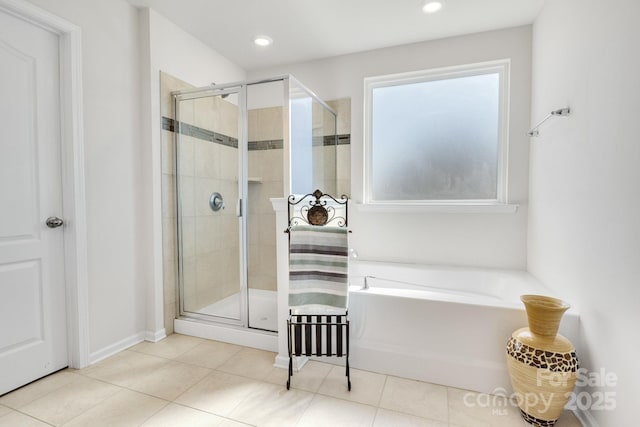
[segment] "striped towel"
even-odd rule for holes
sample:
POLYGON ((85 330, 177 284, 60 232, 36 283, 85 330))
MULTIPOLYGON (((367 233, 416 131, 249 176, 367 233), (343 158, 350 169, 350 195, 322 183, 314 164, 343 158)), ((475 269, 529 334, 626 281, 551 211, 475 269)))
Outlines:
POLYGON ((290 268, 289 307, 296 309, 324 309, 333 308, 346 309, 348 292, 348 229, 325 226, 300 225, 290 227, 290 268))

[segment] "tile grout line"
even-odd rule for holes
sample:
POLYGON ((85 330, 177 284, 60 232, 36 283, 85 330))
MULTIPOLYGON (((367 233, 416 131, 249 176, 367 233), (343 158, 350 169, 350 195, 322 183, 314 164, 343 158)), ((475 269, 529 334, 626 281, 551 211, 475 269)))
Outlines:
MULTIPOLYGON (((60 423, 60 427, 62 427, 66 425, 84 414, 103 403, 107 400, 121 393, 126 389, 118 386, 117 387, 121 388, 121 390, 117 391, 111 395, 91 406, 85 410, 73 417, 61 424, 60 423)), ((109 384, 114 386, 116 385, 113 384, 109 384)), ((54 424, 50 424, 54 426, 56 425, 54 424)))
MULTIPOLYGON (((55 425, 46 420, 40 418, 32 414, 23 411, 22 408, 23 408, 46 397, 63 388, 73 384, 81 379, 77 379, 54 389, 47 393, 37 398, 32 400, 19 408, 9 408, 21 414, 44 423, 48 425, 55 426, 55 425)), ((94 407, 103 402, 112 396, 122 391, 123 390, 119 390, 112 395, 97 403, 91 406, 87 409, 74 417, 68 420, 63 424, 65 424, 71 421, 94 407)), ((97 380, 93 378, 83 375, 82 378, 91 380, 95 380, 109 385, 115 386, 122 389, 122 387, 109 383, 105 381, 97 380)))
MULTIPOLYGON (((18 409, 17 409, 9 408, 14 411, 30 418, 38 421, 48 425, 50 426, 54 426, 55 427, 55 424, 53 424, 45 420, 39 418, 35 416, 24 412, 18 409)), ((9 414, 4 414, 7 415, 9 414)))
POLYGON ((385 408, 381 408, 382 397, 383 397, 387 382, 388 376, 389 375, 384 375, 384 381, 380 395, 380 397, 378 398, 375 415, 372 424, 373 427, 375 424, 375 422, 378 417, 380 410, 385 408))
POLYGON ((380 406, 382 402, 382 400, 389 376, 387 375, 385 375, 384 382, 382 389, 382 391, 378 400, 377 405, 380 409, 380 406))
POLYGON ((197 408, 192 407, 185 404, 173 401, 168 403, 171 404, 185 408, 191 410, 203 413, 203 414, 212 415, 225 420, 240 423, 244 425, 252 426, 251 425, 242 421, 234 419, 224 415, 218 414, 197 408))
MULTIPOLYGON (((74 379, 74 380, 53 389, 34 399, 23 405, 19 408, 14 408, 0 402, 0 406, 6 407, 10 409, 17 410, 23 407, 28 405, 36 400, 40 399, 53 393, 54 392, 79 380, 80 379, 74 379)), ((25 389, 31 385, 36 383, 42 380, 53 376, 65 371, 69 370, 71 368, 65 368, 61 370, 48 375, 37 380, 35 380, 25 385, 6 393, 0 397, 8 396, 12 394, 21 390, 25 389)), ((67 372, 71 374, 76 374, 73 372, 67 372)), ((84 375, 81 377, 86 378, 84 375)), ((79 373, 75 375, 80 375, 79 373)))
MULTIPOLYGON (((178 399, 190 390, 202 382, 210 376, 215 372, 215 370, 211 370, 211 372, 206 375, 198 381, 196 382, 181 393, 172 400, 171 403, 178 404, 182 405, 183 406, 187 406, 176 402, 177 400, 178 399)), ((194 409, 196 408, 191 408, 194 409)))
MULTIPOLYGON (((131 386, 125 386, 121 385, 99 378, 84 376, 87 378, 93 380, 122 389, 114 394, 114 395, 119 393, 124 390, 127 390, 132 392, 137 393, 150 397, 161 400, 167 403, 163 408, 172 403, 179 404, 175 402, 179 397, 204 380, 214 372, 214 370, 200 366, 196 365, 192 365, 182 362, 176 361, 177 363, 181 363, 185 365, 200 367, 211 371, 201 379, 197 381, 177 396, 172 400, 168 400, 164 398, 153 395, 146 392, 141 391, 131 388, 131 386)), ((164 367, 169 363, 165 363, 153 371, 154 373, 164 367)), ((113 395, 105 399, 106 400, 113 396, 113 395)), ((189 407, 185 405, 181 405, 181 406, 189 407)), ((195 408, 188 407, 192 409, 197 409, 195 408)))
MULTIPOLYGON (((300 422, 300 421, 311 405, 317 394, 318 393, 311 393, 312 395, 312 397, 307 404, 303 411, 301 411, 300 416, 296 419, 295 426, 297 426, 300 422)), ((301 390, 297 390, 300 391, 306 392, 307 391, 301 390)))
POLYGON ((147 417, 139 424, 140 426, 143 425, 150 419, 169 406, 172 402, 168 401, 165 401, 165 404, 156 411, 147 417))
MULTIPOLYGON (((142 424, 171 404, 174 404, 182 407, 212 415, 232 421, 241 423, 247 425, 251 425, 241 421, 230 418, 220 414, 206 411, 180 403, 176 402, 178 398, 204 380, 213 373, 212 369, 211 372, 195 383, 177 396, 172 400, 168 400, 148 393, 133 389, 129 387, 120 385, 104 380, 97 378, 87 377, 87 378, 110 385, 117 387, 121 389, 112 395, 92 406, 85 411, 65 422, 62 426, 68 423, 97 406, 103 403, 107 400, 126 390, 163 401, 165 404, 159 409, 143 421, 142 424)), ((54 425, 28 414, 24 413, 23 414, 36 419, 50 425, 54 425)))

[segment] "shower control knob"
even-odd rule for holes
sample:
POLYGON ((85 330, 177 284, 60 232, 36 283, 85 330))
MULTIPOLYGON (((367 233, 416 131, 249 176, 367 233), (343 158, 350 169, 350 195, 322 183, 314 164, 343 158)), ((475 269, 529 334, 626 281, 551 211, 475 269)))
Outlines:
POLYGON ((220 209, 224 209, 224 202, 223 198, 221 194, 217 192, 215 192, 211 194, 209 201, 209 205, 212 211, 216 212, 220 210, 220 209))
POLYGON ((64 221, 60 218, 52 216, 52 217, 47 218, 46 223, 47 227, 52 228, 57 228, 63 225, 64 221))

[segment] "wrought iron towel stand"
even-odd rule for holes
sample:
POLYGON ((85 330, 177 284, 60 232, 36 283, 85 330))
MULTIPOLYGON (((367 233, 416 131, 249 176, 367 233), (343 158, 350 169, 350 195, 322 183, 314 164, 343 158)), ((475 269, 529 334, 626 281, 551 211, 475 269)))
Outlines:
MULTIPOLYGON (((289 390, 293 373, 293 356, 330 356, 345 357, 347 384, 349 392, 351 388, 349 361, 349 328, 348 309, 345 309, 344 314, 311 313, 295 314, 290 308, 287 323, 288 351, 289 360, 287 386, 289 390)), ((285 232, 289 234, 289 244, 291 239, 290 232, 291 227, 298 225, 331 226, 346 228, 348 224, 348 199, 347 195, 342 195, 339 200, 317 189, 312 193, 301 196, 289 195, 288 200, 288 226, 285 232), (339 214, 336 208, 344 209, 344 216, 339 214)))

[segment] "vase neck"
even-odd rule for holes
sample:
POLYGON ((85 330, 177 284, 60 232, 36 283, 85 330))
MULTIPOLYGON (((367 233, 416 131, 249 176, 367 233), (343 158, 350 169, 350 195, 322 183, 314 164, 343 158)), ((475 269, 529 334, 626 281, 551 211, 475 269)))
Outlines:
POLYGON ((545 337, 552 337, 557 335, 562 316, 569 307, 568 305, 558 305, 541 304, 537 301, 524 301, 526 311, 530 330, 533 334, 545 337))

